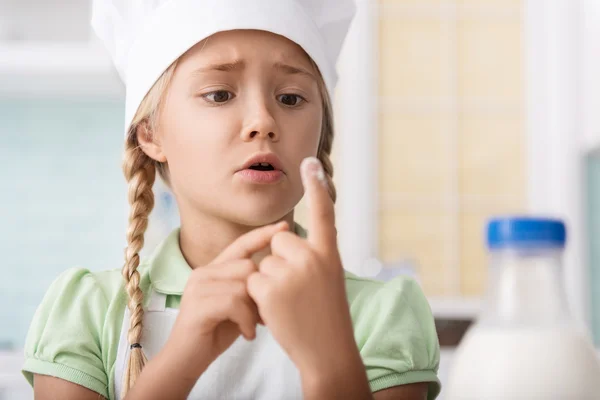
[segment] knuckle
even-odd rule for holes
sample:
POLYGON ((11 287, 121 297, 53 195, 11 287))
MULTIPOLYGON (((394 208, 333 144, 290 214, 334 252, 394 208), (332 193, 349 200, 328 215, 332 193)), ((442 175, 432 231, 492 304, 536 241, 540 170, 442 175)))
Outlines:
POLYGON ((253 273, 249 274, 246 281, 248 285, 253 284, 254 284, 256 279, 258 278, 260 274, 258 271, 254 271, 253 273))
POLYGON ((263 294, 263 299, 264 307, 269 308, 276 302, 278 301, 278 295, 277 291, 278 290, 273 287, 267 287, 263 294))
POLYGON ((278 232, 272 237, 271 242, 271 246, 275 248, 279 248, 281 246, 282 242, 284 239, 284 232, 278 232))
POLYGON ((261 269, 270 268, 274 265, 275 259, 275 257, 271 255, 267 256, 262 260, 260 265, 261 269))
POLYGON ((258 274, 259 273, 254 273, 250 275, 247 280, 247 291, 251 296, 255 291, 256 281, 258 274))
POLYGON ((269 303, 273 296, 273 290, 270 286, 266 286, 261 288, 261 291, 259 297, 262 304, 262 306, 266 306, 269 303))
POLYGON ((234 282, 233 290, 233 294, 235 298, 243 300, 246 298, 247 294, 246 284, 245 283, 240 281, 235 281, 237 282, 234 282))
POLYGON ((240 260, 241 268, 246 275, 248 275, 255 271, 256 269, 255 263, 252 260, 248 259, 240 260))
POLYGON ((300 263, 302 267, 307 268, 311 268, 315 265, 316 261, 316 257, 314 253, 312 251, 308 249, 303 249, 303 250, 299 252, 298 257, 300 263))
POLYGON ((227 296, 223 301, 223 307, 228 310, 231 311, 236 309, 239 307, 239 303, 240 301, 237 297, 233 296, 227 296))

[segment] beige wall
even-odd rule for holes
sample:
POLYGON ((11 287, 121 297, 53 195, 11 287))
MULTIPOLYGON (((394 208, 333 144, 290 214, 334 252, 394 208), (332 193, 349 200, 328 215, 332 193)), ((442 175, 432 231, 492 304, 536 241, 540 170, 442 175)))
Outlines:
MULTIPOLYGON (((521 0, 380 0, 379 57, 379 198, 379 255, 386 264, 406 260, 415 264, 427 296, 480 295, 484 289, 486 264, 484 241, 485 222, 490 215, 523 211, 526 204, 526 153, 524 131, 524 105, 521 0)), ((307 212, 304 201, 297 209, 297 220, 305 224, 307 212)), ((344 171, 336 170, 338 177, 344 171)))
POLYGON ((523 66, 520 1, 492 0, 451 1, 381 0, 380 5, 380 178, 380 255, 386 263, 408 258, 416 264, 427 295, 478 295, 483 291, 486 264, 483 232, 488 215, 524 210, 526 202, 526 154, 524 132, 523 66))

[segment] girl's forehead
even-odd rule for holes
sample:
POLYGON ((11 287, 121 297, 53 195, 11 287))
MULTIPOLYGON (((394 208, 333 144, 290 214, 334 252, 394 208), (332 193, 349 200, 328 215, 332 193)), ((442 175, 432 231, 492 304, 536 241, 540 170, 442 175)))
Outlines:
POLYGON ((284 62, 299 65, 311 70, 310 59, 303 49, 296 43, 282 36, 270 32, 257 30, 231 30, 217 33, 203 40, 190 49, 181 59, 181 63, 202 63, 213 64, 221 62, 226 63, 236 60, 242 60, 248 63, 257 60, 266 60, 275 62, 284 62))

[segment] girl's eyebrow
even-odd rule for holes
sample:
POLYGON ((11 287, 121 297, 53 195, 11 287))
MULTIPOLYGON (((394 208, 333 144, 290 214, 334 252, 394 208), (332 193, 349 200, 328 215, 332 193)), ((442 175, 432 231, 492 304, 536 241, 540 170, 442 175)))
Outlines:
POLYGON ((316 77, 311 73, 309 71, 302 68, 293 66, 279 62, 276 62, 273 66, 274 69, 277 69, 287 74, 293 75, 297 74, 306 76, 314 80, 315 81, 317 81, 316 77))
MULTIPOLYGON (((222 63, 212 64, 198 68, 192 72, 192 75, 196 75, 208 72, 215 71, 229 72, 234 71, 242 71, 245 67, 247 63, 243 60, 235 60, 228 63, 222 63)), ((302 75, 310 78, 315 81, 317 81, 315 75, 303 68, 294 66, 280 62, 276 62, 273 66, 273 68, 289 75, 302 75)))
POLYGON ((245 61, 241 60, 234 60, 233 62, 227 63, 221 63, 204 66, 193 71, 192 74, 193 75, 204 73, 212 71, 223 71, 225 72, 243 70, 245 67, 245 61))

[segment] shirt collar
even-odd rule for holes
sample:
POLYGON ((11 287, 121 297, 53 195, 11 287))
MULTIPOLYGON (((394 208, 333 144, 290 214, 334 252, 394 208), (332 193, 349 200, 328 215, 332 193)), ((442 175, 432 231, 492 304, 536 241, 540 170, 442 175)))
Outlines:
MULTIPOLYGON (((154 289, 161 293, 175 295, 182 295, 186 284, 192 270, 183 255, 180 248, 179 239, 180 229, 176 227, 157 248, 150 259, 149 266, 149 270, 150 280, 154 289)), ((301 237, 306 238, 306 230, 295 222, 294 232, 301 237)))
POLYGON ((150 266, 149 270, 150 280, 154 289, 159 292, 167 294, 181 295, 192 270, 182 254, 179 243, 180 228, 175 228, 163 241, 156 249, 150 260, 150 266))

